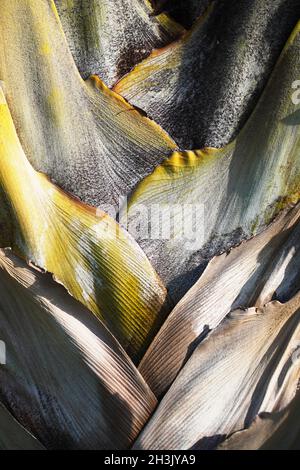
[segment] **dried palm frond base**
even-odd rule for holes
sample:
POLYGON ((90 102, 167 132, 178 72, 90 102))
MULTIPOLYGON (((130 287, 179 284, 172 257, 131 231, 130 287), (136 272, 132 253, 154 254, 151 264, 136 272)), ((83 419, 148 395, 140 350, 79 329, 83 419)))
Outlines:
POLYGON ((300 61, 300 5, 298 0, 168 1, 132 0, 1 0, 0 17, 1 52, 0 57, 0 449, 223 449, 300 449, 300 61), (194 211, 180 211, 188 206, 199 208, 194 241, 180 231, 177 214, 183 214, 183 226, 194 226, 194 211), (169 236, 160 236, 161 225, 170 224, 169 236))

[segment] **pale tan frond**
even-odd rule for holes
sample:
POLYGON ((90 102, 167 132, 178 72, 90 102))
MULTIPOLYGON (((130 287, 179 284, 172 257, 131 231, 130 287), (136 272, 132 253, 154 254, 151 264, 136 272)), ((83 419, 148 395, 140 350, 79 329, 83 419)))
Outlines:
POLYGON ((57 448, 70 449, 118 449, 127 448, 143 427, 156 405, 156 399, 129 358, 113 336, 95 316, 76 301, 48 275, 39 272, 29 267, 10 252, 0 250, 0 324, 1 338, 6 344, 6 363, 0 367, 0 393, 2 402, 12 411, 15 417, 49 449, 57 448))

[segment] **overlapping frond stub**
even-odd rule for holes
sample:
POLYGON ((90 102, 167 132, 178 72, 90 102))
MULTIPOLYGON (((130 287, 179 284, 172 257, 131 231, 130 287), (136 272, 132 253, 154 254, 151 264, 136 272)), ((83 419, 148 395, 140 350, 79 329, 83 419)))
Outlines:
MULTIPOLYGON (((2 91, 0 90, 0 187, 5 196, 5 206, 9 207, 10 212, 9 219, 2 219, 0 224, 11 226, 10 240, 9 245, 23 257, 40 267, 54 274, 56 280, 62 283, 73 296, 103 320, 134 359, 139 356, 164 318, 166 295, 166 290, 144 253, 130 235, 124 230, 106 213, 84 205, 63 192, 42 174, 35 171, 28 162, 18 139, 10 113, 2 91)), ((1 240, 0 232, 0 247, 7 243, 7 239, 1 240)), ((0 215, 7 216, 1 209, 0 215)))
POLYGON ((263 309, 251 308, 245 311, 236 310, 205 340, 199 345, 162 400, 153 416, 134 444, 137 449, 194 449, 212 448, 228 435, 249 425, 258 413, 278 411, 286 407, 296 393, 300 371, 300 356, 294 354, 295 348, 299 347, 300 335, 300 297, 299 293, 284 305, 276 301, 267 304, 263 309))
POLYGON ((115 86, 115 90, 134 104, 143 109, 169 132, 182 149, 193 149, 208 146, 219 147, 227 144, 237 133, 247 118, 259 96, 291 31, 300 16, 300 5, 298 0, 222 0, 218 2, 212 2, 204 15, 182 39, 161 50, 154 51, 151 56, 139 64, 115 86))
POLYGON ((79 197, 84 202, 98 206, 104 203, 118 203, 120 197, 124 197, 175 148, 175 144, 161 128, 135 110, 116 94, 112 92, 95 76, 86 83, 81 79, 70 52, 52 0, 39 0, 37 5, 35 0, 2 0, 0 12, 0 34, 1 38, 0 77, 4 84, 5 91, 16 128, 27 157, 36 170, 44 172, 64 189, 79 197))
POLYGON ((183 33, 184 29, 165 14, 154 16, 150 0, 71 0, 55 0, 61 22, 78 69, 85 79, 92 74, 98 74, 107 85, 111 86, 134 66, 148 55, 153 48, 162 47, 169 43, 183 33))
POLYGON ((114 449, 127 448, 141 430, 156 405, 156 399, 127 355, 112 335, 96 317, 68 294, 63 287, 56 284, 50 276, 29 268, 26 264, 8 251, 0 250, 0 313, 1 339, 5 341, 7 352, 6 366, 0 368, 0 393, 2 401, 7 405, 17 419, 22 423, 48 448, 114 449))
POLYGON ((206 260, 236 244, 242 239, 248 238, 257 233, 271 221, 275 214, 289 202, 299 200, 300 164, 300 138, 298 113, 300 108, 293 96, 295 92, 294 83, 299 77, 300 53, 300 22, 290 38, 255 109, 247 123, 236 139, 223 149, 207 149, 196 151, 176 152, 139 185, 129 201, 129 219, 135 217, 140 205, 146 206, 151 212, 152 228, 156 233, 160 233, 160 224, 159 212, 168 210, 173 224, 178 225, 176 217, 169 209, 187 206, 191 209, 180 218, 192 233, 193 238, 184 237, 184 231, 178 236, 176 232, 168 240, 140 240, 141 245, 177 300, 195 281, 206 260), (197 216, 197 226, 195 231, 195 216, 197 216))
POLYGON ((232 309, 239 308, 245 308, 253 306, 262 307, 274 297, 281 301, 287 301, 299 290, 300 284, 300 208, 299 204, 289 211, 284 211, 270 227, 259 235, 233 249, 230 253, 226 253, 213 259, 208 265, 201 277, 176 306, 166 320, 139 365, 139 369, 157 396, 161 395, 170 385, 195 348, 206 335, 219 324, 232 309))

